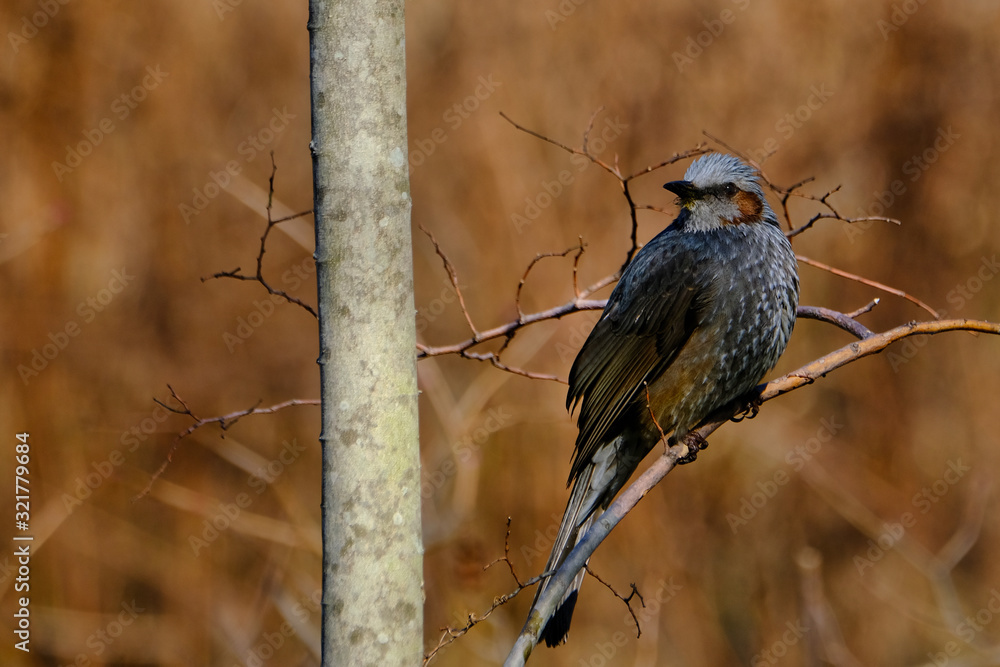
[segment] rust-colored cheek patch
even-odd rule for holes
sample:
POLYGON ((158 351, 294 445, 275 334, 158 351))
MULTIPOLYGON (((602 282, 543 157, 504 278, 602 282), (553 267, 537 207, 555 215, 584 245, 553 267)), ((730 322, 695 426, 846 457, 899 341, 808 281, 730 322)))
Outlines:
POLYGON ((763 208, 763 202, 754 194, 741 190, 734 196, 733 200, 736 204, 740 212, 740 217, 733 221, 735 224, 744 223, 751 223, 760 221, 763 208))

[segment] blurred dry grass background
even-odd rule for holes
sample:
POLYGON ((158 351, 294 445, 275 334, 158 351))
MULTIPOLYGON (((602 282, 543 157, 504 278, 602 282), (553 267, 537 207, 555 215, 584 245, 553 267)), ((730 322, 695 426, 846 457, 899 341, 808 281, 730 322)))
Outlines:
MULTIPOLYGON (((198 279, 237 266, 253 268, 273 149, 278 167, 275 194, 284 212, 311 207, 306 3, 166 2, 65 4, 35 32, 24 26, 44 3, 16 0, 0 6, 4 41, 0 79, 1 192, 0 283, 5 303, 0 414, 7 442, 20 430, 32 433, 32 654, 0 644, 0 663, 22 665, 316 665, 320 575, 318 413, 310 406, 243 420, 221 437, 210 427, 184 443, 150 496, 133 503, 186 421, 155 408, 170 382, 200 416, 318 393, 314 319, 292 305, 269 306, 259 285, 198 279), (18 371, 52 340, 66 345, 27 383, 18 371), (52 169, 89 134, 101 140, 67 173, 52 169), (229 163, 239 172, 223 190, 211 187, 229 163)), ((847 216, 870 210, 899 181, 887 213, 905 224, 852 229, 828 220, 795 241, 797 252, 902 288, 956 317, 1000 319, 997 216, 1000 13, 994 3, 735 1, 631 4, 551 0, 543 3, 415 3, 407 6, 408 91, 413 220, 433 231, 457 267, 473 319, 482 329, 512 319, 514 288, 530 258, 586 240, 581 283, 614 271, 629 245, 627 208, 612 178, 509 126, 498 113, 575 146, 595 109, 607 144, 602 155, 631 171, 698 144, 704 129, 753 154, 778 144, 765 169, 780 184, 815 176, 808 193, 844 186, 833 200, 847 216), (555 198, 541 196, 565 169, 573 178, 555 198), (911 161, 929 150, 926 171, 911 161)), ((635 581, 648 602, 638 640, 620 602, 594 580, 585 584, 568 646, 536 652, 534 663, 556 665, 879 664, 997 664, 1000 542, 993 485, 1000 469, 1000 354, 993 338, 952 333, 867 359, 767 406, 756 420, 722 428, 695 465, 677 470, 639 506, 592 560, 593 569, 623 592, 635 581), (901 540, 886 550, 885 527, 912 517, 901 540), (956 561, 947 581, 930 556, 946 548, 956 561), (731 526, 745 501, 762 505, 745 525, 731 526), (958 623, 978 613, 979 631, 958 623)), ((512 559, 523 579, 538 573, 566 498, 564 486, 575 428, 563 409, 564 385, 519 378, 472 361, 447 358, 420 362, 428 643, 514 586, 503 566, 481 567, 502 554, 505 519, 510 515, 512 559)), ((442 345, 468 333, 431 243, 414 234, 418 321, 422 341, 442 345)), ((507 362, 563 376, 596 315, 584 314, 525 330, 507 353, 507 362)), ((925 316, 914 305, 802 266, 802 302, 849 311, 880 295, 883 303, 863 320, 874 329, 925 316)), ((435 657, 436 665, 499 664, 520 627, 531 595, 525 594, 435 657)), ((276 283, 312 303, 309 225, 303 222, 273 236, 265 264, 276 283)), ((525 287, 525 309, 550 307, 570 297, 570 259, 542 262, 525 287)), ((780 373, 849 341, 842 332, 808 320, 797 328, 780 373)), ((660 185, 684 173, 679 164, 638 181, 639 202, 672 208, 660 185)), ((15 601, 11 549, 0 560, 0 618, 10 627, 15 601)), ((669 222, 662 213, 641 213, 641 242, 669 222)), ((0 458, 5 508, 11 500, 12 445, 0 458)), ((793 212, 804 221, 816 208, 797 201, 793 212)))

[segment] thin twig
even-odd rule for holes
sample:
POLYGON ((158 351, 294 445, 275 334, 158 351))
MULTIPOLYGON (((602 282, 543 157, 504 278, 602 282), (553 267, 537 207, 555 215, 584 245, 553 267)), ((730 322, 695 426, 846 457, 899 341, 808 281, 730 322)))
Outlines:
POLYGON ((557 257, 564 257, 575 250, 578 251, 574 263, 574 292, 575 288, 576 269, 579 258, 583 251, 584 247, 581 240, 581 244, 569 248, 561 252, 553 252, 537 253, 535 257, 530 261, 519 282, 516 290, 515 299, 515 306, 520 320, 524 315, 521 305, 521 293, 530 272, 539 261, 546 258, 557 257))
POLYGON ((789 197, 793 195, 803 199, 815 201, 826 207, 831 212, 814 214, 806 223, 786 233, 787 237, 791 239, 812 227, 817 221, 825 219, 835 219, 851 224, 862 222, 878 221, 901 225, 900 221, 896 219, 882 216, 844 217, 839 212, 827 199, 840 190, 841 186, 839 185, 818 198, 812 195, 798 193, 793 191, 797 186, 789 189, 782 200, 787 220, 788 218, 787 202, 789 197))
POLYGON ((922 308, 936 318, 939 317, 938 313, 931 307, 922 301, 910 295, 903 291, 873 280, 862 277, 857 275, 808 258, 797 254, 798 261, 834 274, 903 298, 922 308))
POLYGON ((578 284, 578 272, 580 259, 585 249, 585 246, 582 235, 578 237, 579 242, 578 247, 578 251, 574 257, 572 278, 573 286, 573 292, 575 297, 579 299, 581 295, 578 284))
POLYGON ((597 108, 592 114, 587 127, 583 135, 583 139, 582 150, 584 154, 589 155, 589 148, 588 148, 590 133, 592 132, 597 116, 606 108, 602 105, 597 108))
POLYGON ((580 298, 571 300, 564 304, 542 311, 526 315, 519 321, 513 321, 485 331, 478 332, 478 338, 471 338, 455 344, 442 346, 430 346, 417 343, 417 359, 450 354, 461 354, 466 350, 480 343, 509 335, 525 327, 537 322, 561 318, 567 315, 577 312, 595 310, 603 310, 607 300, 589 300, 580 298))
POLYGON ((226 278, 260 283, 270 294, 281 298, 302 308, 318 319, 318 313, 312 306, 282 290, 274 288, 264 276, 263 263, 268 236, 273 228, 279 224, 311 214, 313 209, 283 217, 277 220, 271 220, 274 189, 274 184, 277 168, 272 150, 271 155, 272 169, 269 180, 268 200, 266 210, 267 223, 260 240, 259 250, 256 259, 256 272, 252 275, 242 274, 240 266, 230 271, 217 272, 209 277, 200 278, 203 283, 208 280, 226 278))
POLYGON ((289 407, 305 405, 320 405, 320 401, 316 399, 292 399, 263 408, 259 407, 260 401, 256 402, 252 407, 220 416, 205 418, 198 417, 170 385, 167 385, 173 399, 183 407, 179 409, 172 407, 160 400, 154 399, 156 403, 176 414, 186 415, 192 419, 193 423, 187 428, 175 436, 164 460, 160 466, 152 475, 145 488, 132 499, 133 503, 148 495, 157 479, 163 474, 172 461, 174 454, 180 445, 181 441, 199 429, 210 424, 219 424, 223 433, 244 417, 265 414, 272 414, 289 407))
POLYGON ((525 582, 520 581, 509 558, 510 547, 509 542, 512 518, 508 516, 504 545, 504 556, 494 560, 483 568, 485 570, 500 562, 505 562, 517 586, 515 590, 507 594, 495 598, 489 608, 482 615, 468 614, 466 624, 458 628, 448 627, 442 628, 442 633, 436 646, 424 655, 423 664, 425 665, 441 650, 468 632, 474 627, 488 618, 495 610, 508 602, 525 589, 541 581, 549 573, 544 573, 525 582))
POLYGON ((474 340, 478 335, 477 329, 473 323, 465 302, 459 283, 457 271, 449 259, 432 233, 421 224, 419 228, 429 239, 433 245, 437 254, 441 259, 448 274, 460 305, 461 310, 472 333, 474 340))
POLYGON ((864 306, 850 313, 845 314, 845 316, 851 319, 855 319, 859 316, 867 313, 874 309, 880 302, 880 298, 876 297, 864 306))
POLYGON ((511 530, 512 517, 508 516, 506 522, 506 530, 504 542, 504 556, 496 559, 484 566, 483 571, 487 570, 494 565, 500 562, 506 563, 511 575, 514 579, 517 585, 522 588, 525 586, 520 580, 509 557, 510 547, 509 543, 511 530))
POLYGON ((716 137, 706 130, 702 130, 702 134, 727 150, 753 166, 758 172, 762 171, 761 166, 752 157, 737 149, 720 138, 716 137))
POLYGON ((643 385, 645 392, 647 410, 652 421, 660 435, 660 440, 663 444, 665 448, 669 448, 669 441, 667 436, 660 425, 654 413, 652 408, 648 384, 648 382, 644 381, 643 385))
POLYGON ((562 384, 568 385, 568 380, 556 375, 538 373, 507 365, 502 362, 498 353, 489 352, 483 353, 477 353, 464 350, 459 353, 463 358, 489 362, 495 367, 501 370, 532 379, 558 382, 562 384))
POLYGON ((851 316, 829 309, 821 307, 799 306, 797 309, 797 318, 819 320, 835 325, 862 340, 875 334, 858 322, 851 316))
MULTIPOLYGON (((849 223, 855 223, 871 221, 880 221, 900 225, 900 220, 882 216, 866 216, 854 218, 842 216, 827 199, 841 189, 839 185, 819 197, 798 192, 801 187, 815 180, 815 177, 808 177, 792 185, 785 187, 779 186, 765 176, 762 164, 732 146, 723 140, 703 130, 703 134, 753 166, 758 172, 761 178, 769 188, 781 197, 781 204, 784 219, 789 230, 785 235, 790 239, 809 229, 817 222, 824 219, 834 219, 849 223), (793 227, 788 202, 793 197, 818 202, 828 209, 830 213, 817 213, 805 223, 797 227, 793 227)), ((765 154, 765 159, 774 153, 765 154)))
POLYGON ((641 637, 641 627, 638 619, 630 604, 633 597, 638 597, 643 608, 645 608, 644 600, 635 583, 630 583, 631 592, 627 598, 623 595, 617 592, 611 584, 602 578, 590 568, 589 564, 584 566, 584 570, 592 577, 604 586, 617 598, 624 602, 632 618, 637 630, 637 638, 641 637))
POLYGON ((637 206, 631 195, 628 180, 621 179, 620 182, 623 194, 629 207, 631 226, 631 246, 627 252, 625 260, 619 269, 619 274, 623 274, 626 268, 640 248, 638 237, 638 225, 637 206))
POLYGON ((504 113, 500 112, 501 117, 517 129, 523 132, 560 148, 569 153, 586 157, 593 163, 610 173, 624 183, 637 177, 685 159, 710 152, 704 144, 698 144, 695 148, 679 153, 674 153, 671 157, 658 164, 647 167, 627 176, 623 177, 617 164, 610 164, 591 154, 587 150, 574 148, 520 125, 504 113))
POLYGON ((629 181, 649 173, 674 164, 680 161, 712 152, 705 143, 699 143, 694 148, 681 152, 676 152, 670 157, 656 164, 648 166, 630 174, 623 179, 629 181))

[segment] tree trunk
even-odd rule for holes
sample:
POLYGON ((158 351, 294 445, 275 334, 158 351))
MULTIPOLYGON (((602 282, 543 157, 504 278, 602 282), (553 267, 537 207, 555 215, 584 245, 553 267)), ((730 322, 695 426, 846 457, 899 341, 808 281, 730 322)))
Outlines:
POLYGON ((323 470, 323 665, 419 665, 422 658, 423 600, 415 334, 405 100, 404 10, 402 0, 310 1, 310 41, 315 219, 317 234, 316 257, 319 297, 323 470))

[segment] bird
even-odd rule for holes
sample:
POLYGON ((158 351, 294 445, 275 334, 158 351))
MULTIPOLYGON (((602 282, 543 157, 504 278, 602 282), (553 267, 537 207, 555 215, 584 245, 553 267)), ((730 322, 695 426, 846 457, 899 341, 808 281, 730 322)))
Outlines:
MULTIPOLYGON (((759 395, 755 388, 783 354, 794 326, 799 290, 797 260, 751 166, 731 154, 709 153, 692 162, 682 179, 662 186, 676 196, 680 210, 675 220, 638 251, 625 268, 600 317, 579 352, 570 371, 566 406, 571 415, 579 406, 578 431, 568 482, 572 489, 543 575, 555 571, 585 534, 600 510, 606 509, 646 455, 666 436, 679 444, 709 416, 735 402, 748 407, 759 395)), ((565 642, 585 570, 580 570, 553 615, 547 619, 538 638, 551 647, 565 642)), ((545 578, 537 589, 532 610, 550 581, 545 578)))

